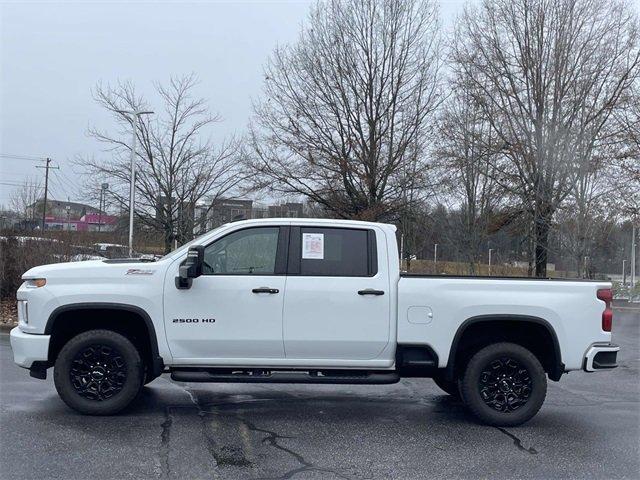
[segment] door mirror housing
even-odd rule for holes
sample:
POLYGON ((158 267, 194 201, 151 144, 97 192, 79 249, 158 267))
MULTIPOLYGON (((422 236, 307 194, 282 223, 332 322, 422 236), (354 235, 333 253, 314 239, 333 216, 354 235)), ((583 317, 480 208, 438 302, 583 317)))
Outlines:
POLYGON ((178 277, 176 277, 176 287, 180 289, 186 289, 191 288, 192 280, 202 275, 204 262, 204 246, 200 245, 189 247, 186 260, 180 265, 178 277))

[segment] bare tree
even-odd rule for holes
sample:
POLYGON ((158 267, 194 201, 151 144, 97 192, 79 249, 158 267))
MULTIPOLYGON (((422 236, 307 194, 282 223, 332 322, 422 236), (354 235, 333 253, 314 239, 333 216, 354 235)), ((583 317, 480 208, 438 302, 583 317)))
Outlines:
MULTIPOLYGON (((162 111, 156 111, 152 118, 145 116, 136 125, 136 134, 140 147, 137 154, 136 197, 136 216, 145 225, 163 233, 166 252, 170 250, 175 239, 180 245, 191 239, 195 229, 205 222, 216 198, 230 193, 242 180, 237 161, 237 144, 233 139, 215 147, 207 136, 207 128, 221 119, 211 114, 203 99, 193 98, 192 91, 196 83, 196 78, 192 75, 181 78, 172 78, 167 85, 156 84, 156 88, 163 105, 162 111), (196 215, 197 206, 200 214, 196 215)), ((109 182, 110 201, 128 211, 130 179, 130 145, 131 125, 128 116, 122 111, 148 109, 146 101, 136 93, 132 83, 121 83, 114 87, 99 85, 95 91, 95 100, 114 116, 120 128, 114 133, 90 129, 89 134, 107 147, 106 151, 113 157, 105 161, 91 158, 81 160, 89 175, 109 182)))
POLYGON ((618 193, 618 204, 623 213, 631 218, 640 219, 640 78, 636 78, 632 87, 625 96, 623 103, 616 113, 618 139, 620 143, 616 158, 615 166, 619 175, 614 176, 616 189, 618 193))
POLYGON ((612 229, 619 218, 620 207, 631 193, 631 181, 618 159, 625 154, 628 145, 620 140, 620 125, 613 117, 590 141, 589 145, 578 145, 575 154, 579 159, 569 178, 571 190, 566 200, 560 207, 558 226, 559 234, 559 248, 569 252, 573 258, 577 275, 587 277, 589 262, 584 259, 593 258, 599 235, 603 228, 612 229))
POLYGON ((475 265, 486 251, 488 238, 492 220, 499 206, 505 203, 503 199, 504 193, 495 179, 496 161, 495 157, 503 154, 497 147, 500 143, 483 108, 477 102, 478 96, 473 85, 465 77, 451 81, 450 87, 451 95, 445 104, 439 119, 438 141, 434 152, 440 172, 441 186, 451 204, 449 210, 453 213, 447 218, 454 223, 447 229, 451 245, 455 245, 460 255, 468 261, 471 273, 475 273, 475 265))
POLYGON ((29 220, 34 220, 39 219, 42 212, 42 206, 40 206, 39 212, 36 204, 41 198, 43 190, 40 180, 35 179, 27 179, 22 186, 15 190, 10 199, 10 206, 11 210, 19 214, 29 220))
POLYGON ((549 234, 555 212, 572 191, 572 180, 581 163, 590 160, 589 153, 622 96, 638 74, 639 61, 637 19, 629 5, 623 1, 575 0, 485 0, 479 8, 469 8, 462 17, 453 50, 454 69, 476 85, 480 103, 502 143, 506 161, 496 164, 500 185, 520 199, 531 223, 536 276, 545 276, 549 244, 549 234))
POLYGON ((433 2, 413 0, 331 0, 315 4, 297 43, 293 46, 276 48, 265 70, 264 100, 254 106, 255 117, 250 136, 249 166, 257 175, 257 184, 275 193, 300 195, 321 206, 332 215, 351 218, 380 219, 393 217, 406 200, 406 190, 420 184, 422 157, 429 130, 428 120, 442 98, 439 83, 440 57, 437 11, 433 2))

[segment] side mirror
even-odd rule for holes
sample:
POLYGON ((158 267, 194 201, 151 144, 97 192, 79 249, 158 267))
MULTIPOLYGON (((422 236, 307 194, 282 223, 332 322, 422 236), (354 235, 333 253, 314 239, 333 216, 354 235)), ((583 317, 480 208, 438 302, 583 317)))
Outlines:
POLYGON ((189 248, 186 260, 184 262, 179 268, 179 274, 176 278, 176 287, 179 289, 187 289, 191 287, 192 279, 202 275, 204 262, 204 246, 198 245, 189 248))

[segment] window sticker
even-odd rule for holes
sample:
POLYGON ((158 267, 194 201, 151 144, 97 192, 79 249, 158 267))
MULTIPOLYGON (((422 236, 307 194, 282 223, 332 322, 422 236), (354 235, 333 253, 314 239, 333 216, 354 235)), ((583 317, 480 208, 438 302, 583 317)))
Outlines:
POLYGON ((303 233, 302 244, 303 244, 302 253, 302 259, 324 259, 324 234, 318 233, 303 233))

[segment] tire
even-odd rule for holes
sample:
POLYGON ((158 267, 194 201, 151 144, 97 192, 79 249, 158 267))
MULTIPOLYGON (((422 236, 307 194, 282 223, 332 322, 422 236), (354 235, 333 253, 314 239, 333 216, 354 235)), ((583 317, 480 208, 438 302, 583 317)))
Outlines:
POLYGON ((496 343, 480 350, 469 360, 460 384, 462 399, 471 412, 482 422, 489 425, 503 427, 519 425, 531 419, 541 407, 546 396, 547 384, 546 374, 538 359, 527 349, 519 345, 511 343, 496 343))
POLYGON ((111 415, 119 412, 128 406, 139 394, 144 378, 144 366, 138 351, 129 339, 115 332, 107 330, 91 330, 75 336, 64 345, 56 360, 54 368, 54 383, 59 395, 68 406, 82 414, 93 415, 111 415))
POLYGON ((434 383, 442 390, 446 393, 456 398, 460 398, 460 394, 459 390, 458 381, 456 380, 450 381, 445 379, 443 375, 438 375, 433 377, 434 383))

